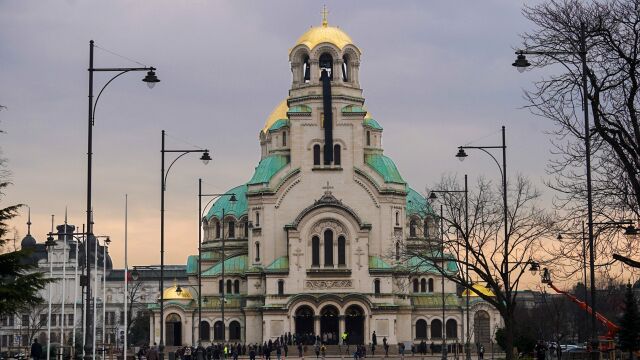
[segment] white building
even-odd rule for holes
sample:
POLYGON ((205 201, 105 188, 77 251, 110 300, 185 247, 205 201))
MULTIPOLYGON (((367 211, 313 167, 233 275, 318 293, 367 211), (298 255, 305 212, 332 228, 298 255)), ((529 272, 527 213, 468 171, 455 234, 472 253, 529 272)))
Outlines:
MULTIPOLYGON (((203 301, 202 340, 260 343, 287 333, 312 334, 335 343, 338 335, 346 331, 351 343, 368 343, 374 330, 380 342, 384 336, 392 345, 401 342, 441 342, 444 322, 447 343, 463 343, 465 311, 464 302, 452 281, 445 281, 443 297, 441 277, 432 264, 421 264, 419 259, 400 260, 397 250, 405 246, 422 247, 437 239, 434 213, 425 199, 405 182, 392 159, 384 155, 382 126, 367 112, 358 74, 363 57, 360 49, 342 29, 328 25, 325 18, 322 25, 307 30, 288 52, 292 75, 292 81, 288 96, 275 108, 258 134, 261 158, 251 179, 227 191, 238 198, 235 204, 225 195, 216 202, 205 217, 202 260, 203 301), (223 289, 227 300, 222 320, 221 297, 223 289), (222 238, 226 246, 224 263, 221 256, 222 238), (445 318, 441 315, 444 301, 445 318)), ((186 344, 197 337, 197 295, 198 258, 197 254, 188 258, 187 269, 190 285, 165 289, 165 318, 161 320, 158 305, 151 307, 154 312, 152 342, 160 343, 160 324, 165 323, 164 342, 168 347, 186 344)), ((497 312, 478 297, 473 297, 470 310, 471 343, 490 341, 501 321, 497 312)), ((448 271, 458 271, 455 262, 448 260, 448 271)))

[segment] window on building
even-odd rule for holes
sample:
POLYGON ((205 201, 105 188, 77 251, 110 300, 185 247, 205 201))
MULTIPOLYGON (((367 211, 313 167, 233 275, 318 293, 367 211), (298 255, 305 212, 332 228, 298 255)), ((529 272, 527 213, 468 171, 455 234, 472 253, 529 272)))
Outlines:
POLYGON ((52 314, 51 317, 51 326, 57 326, 57 320, 58 314, 52 314))
POLYGON ((313 147, 313 162, 314 166, 319 166, 321 161, 320 156, 320 152, 321 148, 319 144, 315 144, 313 147))
POLYGON ((366 131, 366 145, 369 146, 371 145, 371 135, 370 131, 366 131))
POLYGON ((416 279, 413 279, 413 291, 414 293, 418 293, 419 291, 419 281, 416 277, 416 279))
POLYGON ((442 321, 438 319, 435 319, 431 321, 431 338, 434 339, 441 339, 442 337, 442 321))
POLYGON ((424 293, 426 292, 426 279, 422 278, 424 279, 421 279, 420 286, 420 290, 423 294, 424 293))
POLYGON ((313 236, 312 239, 312 266, 319 266, 320 262, 320 240, 318 236, 313 236))
POLYGON ((214 340, 224 340, 225 335, 224 337, 225 328, 224 323, 221 321, 216 321, 214 325, 214 340))
POLYGON ((428 292, 433 292, 434 290, 434 281, 431 277, 428 281, 428 292))
POLYGON ((47 315, 45 314, 40 314, 39 319, 39 325, 43 325, 47 323, 48 319, 47 320, 47 315))
POLYGON ((283 147, 287 146, 287 135, 286 130, 284 133, 283 131, 282 138, 282 145, 283 147))
POLYGON ((374 294, 380 294, 380 279, 375 279, 374 282, 374 294))
POLYGON ((247 238, 248 238, 249 232, 249 222, 247 218, 244 222, 244 237, 247 238))
POLYGON ((454 339, 458 337, 457 334, 457 321, 454 319, 450 319, 446 321, 446 337, 449 339, 454 339))
POLYGON ((333 72, 332 74, 333 66, 333 59, 331 55, 327 53, 323 53, 319 58, 319 64, 320 72, 325 71, 330 80, 333 80, 333 72))
POLYGON ((255 219, 256 217, 256 227, 260 227, 260 212, 256 212, 255 219))
POLYGON ((256 242, 255 245, 255 261, 258 262, 260 261, 260 246, 259 242, 256 242))
POLYGON ((235 238, 235 222, 231 220, 231 221, 228 222, 228 236, 230 239, 235 238))
POLYGON ((410 223, 410 237, 416 237, 416 222, 415 220, 411 220, 410 223))
POLYGON ((396 242, 395 249, 395 260, 398 261, 400 260, 400 243, 398 242, 396 242))
POLYGON ((345 55, 344 57, 343 55, 342 70, 342 77, 344 82, 348 82, 349 81, 348 66, 349 61, 347 55, 345 55))
POLYGON ((75 326, 74 319, 75 321, 74 314, 68 314, 67 325, 71 326, 75 326))
POLYGON ((217 221, 216 220, 215 227, 215 238, 218 239, 220 238, 221 231, 220 227, 220 223, 217 221))
POLYGON ((335 144, 334 147, 334 165, 341 165, 341 148, 339 144, 335 144))
POLYGON ((398 226, 400 225, 400 220, 399 222, 400 216, 400 215, 399 211, 396 211, 395 216, 395 225, 398 226))
POLYGON ((240 292, 240 282, 239 280, 235 280, 234 283, 234 292, 235 294, 239 294, 240 292))
POLYGON ((325 267, 332 267, 334 263, 333 260, 333 232, 330 230, 325 230, 324 235, 324 263, 325 267))
POLYGON ((338 265, 341 266, 345 266, 346 264, 346 241, 345 237, 341 235, 341 236, 338 237, 338 265))
POLYGON ((29 318, 30 319, 28 314, 23 314, 22 317, 21 322, 22 326, 29 326, 30 324, 29 318))
POLYGON ((232 292, 232 282, 231 280, 227 280, 226 285, 226 292, 227 294, 231 294, 232 292))
POLYGON ((426 218, 424 222, 424 227, 423 231, 424 235, 425 238, 429 237, 429 230, 428 221, 426 218))
POLYGON ((210 340, 210 324, 206 321, 201 321, 200 324, 200 339, 203 340, 210 340))
POLYGON ((416 323, 416 339, 427 339, 427 323, 424 319, 419 319, 416 323))
POLYGON ((220 280, 219 281, 219 292, 221 295, 224 291, 224 283, 222 279, 220 280))
POLYGON ((279 281, 278 279, 278 295, 284 295, 284 280, 280 279, 279 281))

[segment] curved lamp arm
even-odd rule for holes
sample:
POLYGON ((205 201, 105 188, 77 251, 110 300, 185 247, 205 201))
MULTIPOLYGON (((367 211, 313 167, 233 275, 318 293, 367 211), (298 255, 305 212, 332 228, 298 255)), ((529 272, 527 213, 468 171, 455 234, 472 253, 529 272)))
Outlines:
POLYGON ((94 125, 94 120, 95 116, 96 108, 97 105, 101 95, 107 86, 114 80, 120 76, 128 72, 132 71, 130 68, 119 73, 110 79, 102 88, 97 96, 95 101, 94 104, 92 112, 92 125, 94 125))
POLYGON ((162 184, 165 191, 166 189, 166 184, 168 175, 171 168, 177 160, 189 153, 194 152, 200 152, 198 151, 186 151, 182 153, 171 162, 164 175, 163 184, 162 184))

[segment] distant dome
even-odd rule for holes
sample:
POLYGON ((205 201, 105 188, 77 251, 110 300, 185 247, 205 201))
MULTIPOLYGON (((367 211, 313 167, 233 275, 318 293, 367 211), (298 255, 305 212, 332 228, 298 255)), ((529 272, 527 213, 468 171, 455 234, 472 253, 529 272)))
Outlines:
POLYGON ((287 113, 289 108, 287 102, 286 98, 279 103, 268 117, 262 130, 263 133, 267 133, 269 129, 277 120, 282 119, 287 119, 287 113))
POLYGON ((312 27, 299 38, 294 46, 305 45, 310 49, 312 49, 319 44, 324 43, 330 43, 342 50, 345 46, 350 44, 353 45, 353 39, 338 27, 328 26, 325 18, 322 25, 317 27, 312 27))
MULTIPOLYGON (((481 296, 478 294, 482 294, 487 296, 494 297, 496 296, 490 289, 480 284, 477 284, 477 283, 472 285, 473 290, 469 293, 470 298, 471 297, 476 297, 481 296)), ((462 295, 463 297, 467 295, 468 290, 463 290, 462 295)))
POLYGON ((23 248, 35 247, 36 243, 37 243, 35 238, 30 234, 27 234, 23 239, 21 242, 21 248, 25 249, 23 248))
POLYGON ((181 292, 179 293, 176 291, 178 286, 174 284, 174 286, 164 289, 163 294, 163 299, 166 300, 193 300, 193 298, 189 290, 183 287, 181 287, 181 292))

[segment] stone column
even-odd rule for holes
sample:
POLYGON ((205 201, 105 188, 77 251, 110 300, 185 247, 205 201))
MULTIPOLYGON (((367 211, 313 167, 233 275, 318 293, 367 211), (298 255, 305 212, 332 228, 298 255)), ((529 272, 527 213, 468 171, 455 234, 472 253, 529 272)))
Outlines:
POLYGON ((342 69, 343 59, 335 59, 333 65, 332 72, 333 70, 333 82, 337 84, 341 84, 343 83, 342 74, 342 69))
POLYGON ((316 59, 311 60, 311 58, 309 61, 311 74, 310 78, 310 82, 316 85, 319 81, 320 76, 319 67, 319 61, 316 59))
POLYGON ((314 315, 314 331, 315 335, 320 335, 320 329, 321 331, 320 324, 320 316, 318 315, 314 315))
POLYGON ((301 75, 301 71, 303 70, 300 62, 293 62, 291 63, 292 77, 292 82, 294 86, 299 85, 302 81, 303 75, 301 75))
POLYGON ((346 330, 346 326, 345 315, 339 315, 339 332, 338 337, 339 335, 339 341, 341 341, 342 337, 342 335, 345 331, 346 330))

